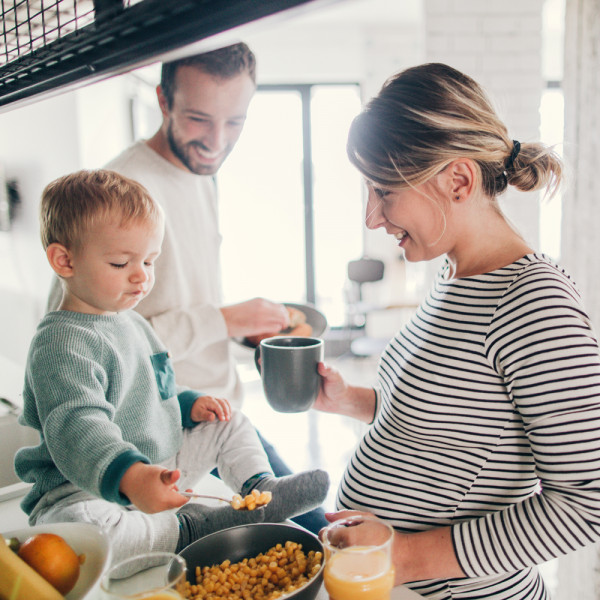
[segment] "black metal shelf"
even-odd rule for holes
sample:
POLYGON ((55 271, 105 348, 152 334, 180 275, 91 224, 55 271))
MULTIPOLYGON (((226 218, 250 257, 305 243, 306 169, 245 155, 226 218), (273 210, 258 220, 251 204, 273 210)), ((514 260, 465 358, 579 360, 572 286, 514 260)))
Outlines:
POLYGON ((0 109, 72 84, 126 70, 169 52, 244 24, 314 0, 148 0, 123 2, 118 0, 1 0, 3 22, 0 41, 0 109))

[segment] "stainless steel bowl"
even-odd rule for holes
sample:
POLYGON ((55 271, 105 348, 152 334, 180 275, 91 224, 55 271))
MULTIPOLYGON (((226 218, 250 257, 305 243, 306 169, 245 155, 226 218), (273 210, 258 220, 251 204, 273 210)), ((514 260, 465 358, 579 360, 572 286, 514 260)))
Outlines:
MULTIPOLYGON (((239 526, 219 531, 202 538, 186 547, 180 554, 187 561, 188 576, 193 583, 196 566, 204 567, 219 564, 228 558, 232 563, 241 561, 245 558, 251 558, 267 551, 278 543, 283 544, 287 541, 301 543, 305 554, 312 550, 323 552, 323 547, 319 539, 313 534, 296 526, 280 523, 261 523, 239 526)), ((322 584, 324 560, 318 574, 301 588, 285 596, 285 600, 314 600, 317 595, 322 584)))

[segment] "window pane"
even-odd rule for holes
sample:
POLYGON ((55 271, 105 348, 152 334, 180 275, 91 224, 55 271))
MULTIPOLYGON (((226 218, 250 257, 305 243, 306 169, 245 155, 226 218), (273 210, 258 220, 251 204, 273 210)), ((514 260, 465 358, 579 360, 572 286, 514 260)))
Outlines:
MULTIPOLYGON (((564 117, 564 99, 562 90, 557 88, 543 90, 540 108, 541 125, 540 129, 542 141, 555 147, 558 152, 562 153, 564 117)), ((540 250, 556 260, 560 260, 561 232, 562 208, 562 195, 560 191, 551 198, 542 198, 540 205, 540 250)))
MULTIPOLYGON (((295 91, 259 91, 252 102, 245 130, 236 148, 219 173, 220 203, 223 243, 223 288, 226 302, 233 302, 255 296, 295 302, 306 302, 303 166, 302 145, 302 110, 300 93, 295 91)), ((316 299, 317 307, 326 314, 330 327, 344 324, 346 274, 347 262, 361 256, 363 247, 363 201, 361 179, 346 157, 345 145, 350 123, 361 107, 359 87, 355 85, 313 85, 310 103, 313 164, 313 225, 316 299)))
POLYGON ((354 85, 342 86, 314 86, 311 101, 314 184, 315 268, 317 305, 327 316, 330 327, 344 324, 344 292, 348 262, 361 256, 363 249, 363 226, 362 188, 360 174, 350 163, 346 155, 346 141, 351 120, 361 111, 359 87, 354 85))
POLYGON ((251 103, 245 128, 236 147, 219 172, 218 176, 221 229, 224 238, 222 249, 223 292, 226 304, 259 296, 280 301, 305 302, 304 203, 302 176, 302 114, 300 94, 294 91, 272 92, 258 92, 251 103))

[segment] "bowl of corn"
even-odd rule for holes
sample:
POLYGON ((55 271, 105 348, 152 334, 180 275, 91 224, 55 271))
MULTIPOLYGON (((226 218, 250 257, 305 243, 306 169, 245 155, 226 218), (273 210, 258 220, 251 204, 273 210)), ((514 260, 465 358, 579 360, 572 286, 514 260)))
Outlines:
POLYGON ((280 523, 259 523, 234 527, 216 532, 200 539, 186 547, 180 554, 186 560, 188 572, 188 579, 184 597, 188 600, 203 600, 207 598, 238 598, 242 600, 258 598, 266 600, 314 600, 322 584, 324 563, 323 547, 317 536, 292 524, 280 523))

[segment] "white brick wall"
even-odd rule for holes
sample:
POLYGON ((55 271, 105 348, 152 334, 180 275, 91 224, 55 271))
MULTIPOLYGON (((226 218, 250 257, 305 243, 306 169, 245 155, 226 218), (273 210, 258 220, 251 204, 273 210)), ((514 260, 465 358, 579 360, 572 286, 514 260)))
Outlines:
POLYGON ((366 68, 363 79, 363 91, 366 99, 377 94, 384 81, 393 74, 423 61, 424 53, 424 32, 421 26, 407 25, 371 25, 365 29, 364 59, 366 68))
MULTIPOLYGON (((600 333, 600 269, 598 265, 598 227, 600 223, 600 181, 598 177, 600 146, 600 10, 600 0, 566 0, 566 11, 564 78, 565 102, 565 157, 569 170, 563 202, 563 215, 561 245, 562 262, 577 283, 587 310, 597 333, 600 333)), ((600 597, 600 543, 559 559, 559 581, 556 600, 595 600, 600 597)))
MULTIPOLYGON (((483 0, 425 0, 425 55, 427 61, 444 62, 467 73, 484 86, 491 97, 513 138, 526 141, 539 139, 539 110, 542 87, 542 14, 543 0, 523 0, 508 2, 491 2, 483 0)), ((531 245, 536 249, 539 242, 539 194, 521 195, 509 190, 502 199, 503 210, 531 245)))

